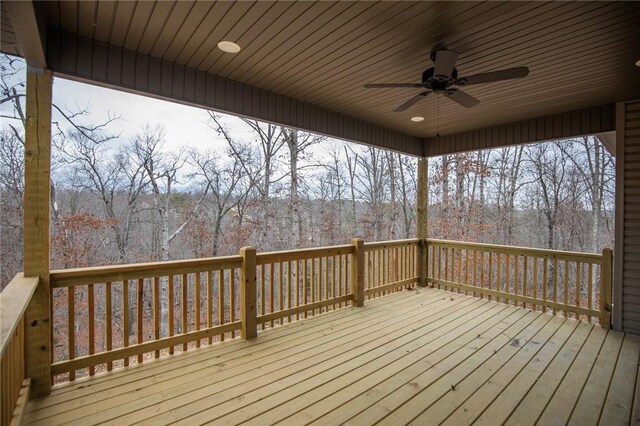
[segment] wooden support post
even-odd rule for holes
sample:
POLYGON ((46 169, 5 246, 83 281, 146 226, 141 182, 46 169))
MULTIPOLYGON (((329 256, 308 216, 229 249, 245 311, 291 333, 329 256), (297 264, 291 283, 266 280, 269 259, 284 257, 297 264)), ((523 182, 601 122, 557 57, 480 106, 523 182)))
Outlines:
POLYGON ((600 274, 600 305, 599 307, 601 312, 600 323, 601 327, 607 329, 611 328, 612 296, 612 264, 613 260, 612 251, 609 247, 602 250, 602 264, 600 274))
POLYGON ((27 73, 25 147, 24 224, 24 277, 39 276, 39 283, 25 313, 25 376, 31 379, 31 397, 35 398, 50 394, 51 387, 52 339, 49 245, 50 225, 50 175, 51 153, 51 115, 52 73, 48 70, 40 71, 29 69, 27 73))
POLYGON ((425 156, 418 160, 417 203, 417 237, 419 240, 418 250, 419 254, 418 259, 418 274, 420 287, 426 287, 427 283, 428 269, 427 223, 428 195, 428 160, 425 156))
POLYGON ((256 280, 256 249, 253 247, 244 247, 239 251, 242 257, 240 299, 241 319, 242 322, 241 335, 243 339, 249 339, 257 337, 256 280))
POLYGON ((351 242, 354 247, 354 252, 351 263, 351 292, 353 295, 353 306, 361 307, 364 303, 364 290, 365 286, 364 279, 364 241, 359 238, 354 238, 351 242))

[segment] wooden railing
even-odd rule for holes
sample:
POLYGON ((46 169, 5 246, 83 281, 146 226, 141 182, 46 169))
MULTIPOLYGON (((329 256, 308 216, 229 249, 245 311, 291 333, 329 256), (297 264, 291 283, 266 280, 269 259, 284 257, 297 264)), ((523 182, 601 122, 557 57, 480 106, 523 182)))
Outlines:
POLYGON ((347 245, 275 252, 259 253, 252 247, 244 247, 237 256, 204 259, 53 271, 50 278, 54 305, 53 311, 54 345, 52 372, 58 381, 73 380, 79 375, 89 375, 202 345, 240 336, 247 338, 255 337, 259 329, 271 328, 347 306, 361 306, 365 300, 415 286, 419 281, 420 269, 427 270, 426 282, 438 287, 473 295, 588 320, 598 318, 605 327, 610 323, 611 293, 611 252, 607 250, 601 255, 468 243, 430 239, 423 243, 418 239, 367 243, 355 238, 347 245), (422 250, 427 250, 428 268, 418 268, 422 250))
POLYGON ((427 239, 428 256, 427 281, 437 287, 518 305, 536 310, 544 310, 554 314, 561 313, 565 316, 591 321, 596 317, 603 327, 609 328, 611 319, 611 275, 612 253, 610 249, 603 250, 602 254, 582 253, 430 239, 427 239))
POLYGON ((51 271, 51 282, 53 306, 54 347, 52 373, 59 380, 75 380, 76 373, 92 375, 98 370, 111 370, 114 366, 124 366, 178 351, 235 336, 242 326, 239 320, 239 272, 242 262, 241 255, 203 259, 51 271))
POLYGON ((256 256, 257 274, 258 313, 257 322, 261 328, 272 327, 310 316, 344 307, 352 302, 351 279, 352 258, 356 250, 356 245, 335 246, 278 252, 262 253, 256 256))
POLYGON ((39 278, 25 278, 19 273, 8 285, 0 295, 0 425, 10 425, 14 416, 18 424, 26 405, 29 396, 30 380, 25 377, 24 332, 24 314, 38 284, 39 278))
POLYGON ((417 265, 420 239, 403 240, 368 243, 364 244, 364 269, 365 297, 370 298, 395 292, 402 289, 415 286, 419 280, 417 265))

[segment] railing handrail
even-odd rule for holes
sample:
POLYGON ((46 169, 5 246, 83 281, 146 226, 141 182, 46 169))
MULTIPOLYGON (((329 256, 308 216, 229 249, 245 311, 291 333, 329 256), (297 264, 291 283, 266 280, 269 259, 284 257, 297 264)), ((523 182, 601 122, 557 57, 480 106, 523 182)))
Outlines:
POLYGON ((346 244, 344 245, 326 246, 320 247, 288 250, 257 253, 256 257, 257 265, 298 260, 321 257, 350 254, 354 254, 354 246, 350 244, 346 244))
POLYGON ((369 251, 382 248, 390 247, 394 247, 415 245, 419 244, 420 240, 421 239, 415 238, 411 239, 391 240, 386 241, 372 242, 364 242, 364 250, 369 251))
POLYGON ((602 262, 602 253, 597 253, 579 252, 525 247, 482 243, 427 238, 427 244, 436 244, 442 246, 446 246, 454 248, 463 248, 480 249, 484 251, 491 251, 501 253, 505 253, 517 255, 527 255, 539 257, 556 257, 560 259, 578 260, 588 263, 598 263, 602 262))
POLYGON ((9 343, 16 331, 17 326, 20 324, 29 303, 39 282, 39 277, 24 277, 23 273, 18 273, 14 278, 0 294, 0 358, 4 355, 9 343))
POLYGON ((193 259, 129 264, 55 270, 51 271, 50 280, 52 288, 72 286, 78 284, 82 285, 132 279, 145 278, 168 275, 177 275, 188 272, 200 272, 234 268, 240 268, 243 257, 237 255, 227 256, 193 259))

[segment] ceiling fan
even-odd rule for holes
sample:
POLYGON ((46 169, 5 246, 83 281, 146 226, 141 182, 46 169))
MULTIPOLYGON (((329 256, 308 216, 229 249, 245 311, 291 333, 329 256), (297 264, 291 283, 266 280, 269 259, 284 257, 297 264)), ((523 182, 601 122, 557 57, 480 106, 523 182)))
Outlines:
POLYGON ((496 82, 506 80, 526 77, 530 70, 526 67, 517 67, 508 69, 477 74, 471 76, 458 78, 458 72, 454 65, 459 53, 449 50, 442 49, 431 52, 431 57, 435 65, 422 73, 422 83, 383 83, 365 84, 363 88, 418 88, 427 90, 416 95, 395 109, 394 112, 402 112, 414 105, 431 93, 442 94, 450 99, 467 108, 477 105, 480 101, 458 88, 475 84, 496 82))

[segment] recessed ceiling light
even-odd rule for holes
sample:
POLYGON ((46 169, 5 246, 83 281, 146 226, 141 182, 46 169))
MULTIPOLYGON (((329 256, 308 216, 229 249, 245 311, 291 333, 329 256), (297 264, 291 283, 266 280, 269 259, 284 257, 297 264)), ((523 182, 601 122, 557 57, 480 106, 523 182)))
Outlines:
POLYGON ((640 67, 640 60, 636 61, 635 65, 639 67, 640 67))
POLYGON ((220 41, 217 45, 219 49, 220 49, 225 52, 230 53, 236 53, 240 52, 241 49, 239 45, 233 42, 229 41, 220 41))
POLYGON ((411 118, 411 121, 416 122, 420 122, 424 120, 424 117, 418 116, 416 116, 411 118))

